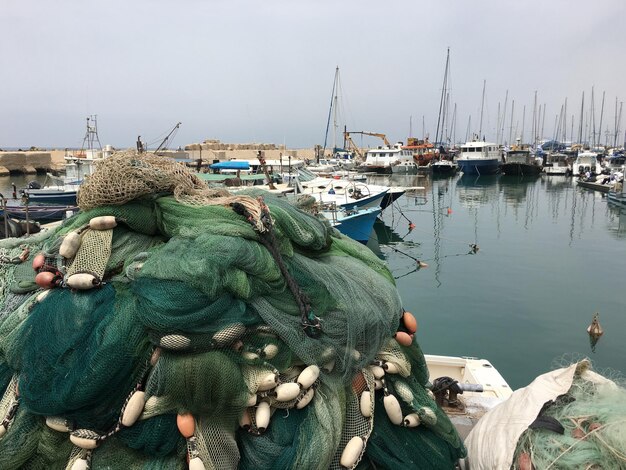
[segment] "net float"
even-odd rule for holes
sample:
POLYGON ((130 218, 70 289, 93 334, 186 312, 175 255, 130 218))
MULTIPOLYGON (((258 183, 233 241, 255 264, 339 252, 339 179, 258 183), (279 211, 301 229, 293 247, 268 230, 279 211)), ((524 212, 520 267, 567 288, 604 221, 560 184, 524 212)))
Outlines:
POLYGON ((403 314, 402 319, 404 326, 408 331, 410 333, 416 333, 418 325, 417 326, 417 321, 413 314, 407 311, 406 310, 403 314))
POLYGON ((46 289, 50 289, 55 287, 59 284, 61 280, 60 276, 54 273, 46 271, 38 273, 35 277, 35 283, 40 287, 46 289))
POLYGON ((319 377, 320 371, 319 367, 316 365, 310 365, 303 370, 299 375, 297 379, 297 383, 303 388, 301 389, 307 389, 311 387, 319 377))
POLYGON ((278 351, 278 346, 274 344, 267 344, 263 349, 263 354, 266 359, 271 359, 275 357, 277 355, 278 351))
POLYGON ((100 281, 97 277, 92 274, 86 273, 78 273, 70 275, 67 279, 66 283, 70 288, 80 290, 88 290, 93 288, 99 285, 100 281))
POLYGON ((251 427, 251 420, 249 412, 247 408, 246 408, 239 419, 239 423, 240 427, 247 430, 251 427))
POLYGON ((291 401, 298 397, 301 391, 300 384, 291 382, 289 383, 284 383, 279 385, 274 391, 276 400, 280 402, 286 402, 291 401))
POLYGON ((419 416, 415 413, 412 413, 404 417, 403 421, 403 425, 406 427, 416 427, 420 424, 420 420, 419 416))
POLYGON ((86 450, 90 450, 94 449, 98 446, 100 437, 97 433, 86 429, 78 429, 80 430, 73 431, 70 435, 70 441, 76 446, 86 450))
POLYGON ((134 425, 143 411, 145 404, 145 392, 137 390, 132 395, 128 401, 124 410, 121 420, 121 424, 127 427, 134 425))
POLYGON ((117 219, 113 216, 100 216, 94 217, 89 221, 89 228, 96 230, 107 230, 115 228, 117 225, 117 219))
POLYGON ((181 435, 186 438, 189 438, 193 436, 195 432, 195 420, 192 414, 188 413, 184 414, 177 414, 177 426, 181 435))
POLYGON ((391 394, 387 394, 383 399, 384 407, 388 417, 393 424, 398 425, 402 424, 403 420, 402 411, 399 403, 396 397, 391 394))
POLYGON ((371 372, 375 379, 380 379, 384 377, 385 373, 384 369, 381 367, 377 365, 373 365, 369 366, 370 373, 371 372))
POLYGON ((190 459, 189 464, 188 463, 189 470, 205 470, 205 467, 202 460, 198 457, 193 457, 195 458, 190 459))
POLYGON ((61 417, 52 416, 46 417, 45 422, 48 427, 56 431, 61 432, 70 432, 71 429, 67 420, 61 417))
POLYGON ((41 302, 47 297, 51 290, 47 289, 38 294, 36 297, 36 302, 41 302))
POLYGON ((315 392, 314 388, 310 388, 302 397, 297 400, 296 407, 297 409, 301 409, 308 405, 312 400, 314 396, 315 392))
POLYGON ((403 331, 399 331, 395 333, 394 337, 399 344, 403 346, 407 347, 411 345, 413 340, 409 334, 403 331))
POLYGON ((253 394, 249 395, 246 405, 247 406, 249 407, 254 406, 257 404, 257 399, 258 399, 256 394, 253 394))
POLYGON ((411 390, 405 383, 400 381, 397 381, 394 383, 395 393, 400 399, 409 404, 413 402, 414 398, 413 394, 411 390))
POLYGON ((365 447, 365 442, 363 438, 359 436, 354 436, 348 443, 344 449, 341 455, 340 461, 340 465, 347 468, 353 468, 356 464, 360 457, 365 447))
POLYGON ((399 372, 399 367, 394 363, 390 362, 386 362, 383 366, 383 368, 387 374, 398 374, 399 372))
POLYGON ((212 341, 216 347, 222 347, 227 345, 239 338, 245 333, 246 329, 245 325, 242 323, 234 323, 214 334, 212 341))
POLYGON ((166 335, 162 337, 159 342, 159 346, 165 349, 176 350, 183 350, 189 348, 191 343, 191 339, 185 336, 181 335, 171 334, 173 335, 166 335))
POLYGON ((437 417, 435 413, 431 408, 427 407, 423 407, 418 410, 418 415, 420 416, 421 422, 429 426, 434 426, 437 422, 437 417))
POLYGON ((269 424, 270 418, 270 406, 268 402, 264 400, 259 403, 256 409, 255 416, 256 427, 260 433, 264 432, 267 428, 269 424))
POLYGON ((383 389, 383 384, 382 380, 374 380, 375 390, 378 390, 383 389))
POLYGON ((278 378, 277 374, 272 372, 264 376, 259 382, 257 389, 258 392, 268 391, 276 387, 278 383, 278 378))
POLYGON ((32 262, 32 266, 35 271, 38 271, 45 266, 45 255, 42 253, 38 253, 34 258, 32 262))
POLYGON ((366 418, 371 418, 372 404, 371 395, 369 391, 365 391, 361 394, 360 401, 360 408, 361 414, 366 418))
POLYGON ((334 359, 332 359, 332 360, 324 364, 322 367, 326 372, 332 372, 336 364, 336 360, 334 359))
POLYGON ((161 348, 157 347, 153 350, 153 351, 150 358, 150 364, 153 366, 155 366, 159 359, 162 351, 161 348))
POLYGON ((251 361, 257 360, 260 358, 259 354, 256 353, 251 351, 245 351, 242 353, 242 357, 246 360, 251 361))
POLYGON ((89 466, 87 460, 82 458, 78 458, 72 465, 71 470, 88 470, 89 466))
POLYGON ((76 254, 81 245, 81 235, 77 231, 73 231, 66 234, 61 245, 59 249, 59 254, 63 257, 68 259, 73 258, 76 254))
POLYGON ((7 431, 7 427, 3 424, 0 424, 0 438, 1 438, 5 435, 7 431))

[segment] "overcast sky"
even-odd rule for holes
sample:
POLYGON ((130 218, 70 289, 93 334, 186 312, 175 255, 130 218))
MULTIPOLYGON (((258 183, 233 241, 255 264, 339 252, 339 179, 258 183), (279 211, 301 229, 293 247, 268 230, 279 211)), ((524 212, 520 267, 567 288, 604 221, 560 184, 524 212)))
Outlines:
MULTIPOLYGON (((173 141, 173 147, 215 138, 225 142, 269 142, 297 148, 323 144, 336 65, 341 75, 340 119, 349 129, 385 133, 391 141, 406 140, 412 123, 412 135, 422 137, 423 120, 426 133, 435 134, 447 47, 450 48, 450 102, 457 105, 456 140, 464 140, 471 115, 471 132, 478 132, 484 80, 486 87, 482 133, 495 140, 499 105, 504 108, 505 92, 509 92, 504 136, 509 136, 511 101, 515 100, 514 128, 521 134, 522 109, 526 106, 525 140, 529 140, 535 90, 545 112, 544 137, 551 137, 563 101, 568 98, 568 128, 572 114, 578 123, 583 90, 588 123, 592 85, 595 91, 596 124, 599 128, 602 93, 607 93, 602 127, 613 132, 616 100, 626 99, 626 1, 622 0, 425 0, 258 0, 0 0, 0 53, 2 68, 0 83, 0 148, 24 146, 80 147, 85 130, 85 117, 96 113, 101 143, 122 147, 134 146, 138 134, 147 142, 158 142, 179 120, 182 124, 173 141)), ((378 145, 376 139, 357 139, 365 145, 378 145)))

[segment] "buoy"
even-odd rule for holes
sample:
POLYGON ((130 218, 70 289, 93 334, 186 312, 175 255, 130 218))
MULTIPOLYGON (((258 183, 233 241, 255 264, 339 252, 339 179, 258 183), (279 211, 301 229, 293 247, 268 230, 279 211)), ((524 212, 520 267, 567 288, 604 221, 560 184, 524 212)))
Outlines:
POLYGON ((32 266, 35 271, 39 271, 45 264, 45 255, 42 253, 38 253, 34 258, 32 264, 32 266))
POLYGON ((155 366, 159 359, 162 351, 160 347, 156 347, 151 354, 150 363, 153 366, 155 366))
POLYGON ((106 230, 111 229, 117 226, 117 222, 115 216, 100 216, 94 217, 89 221, 89 228, 96 230, 106 230))
POLYGON ((205 470, 205 467, 202 460, 198 457, 193 457, 195 458, 190 459, 189 464, 188 463, 189 470, 205 470))
POLYGON ((187 349, 190 345, 191 341, 188 337, 181 335, 171 334, 173 335, 166 335, 162 337, 159 342, 159 346, 165 349, 174 350, 182 350, 187 349))
POLYGON ((399 373, 399 369, 397 365, 394 363, 390 362, 386 362, 383 366, 383 368, 387 374, 395 374, 399 373))
POLYGON ((257 399, 258 399, 256 394, 250 394, 247 401, 246 406, 249 407, 255 406, 257 403, 257 399))
POLYGON ((50 416, 51 417, 46 417, 45 422, 48 427, 56 431, 61 432, 71 432, 68 421, 62 417, 50 416))
POLYGON ((412 222, 410 222, 409 225, 409 231, 411 231, 411 230, 415 229, 416 225, 412 222))
POLYGON ((127 427, 134 425, 143 411, 145 404, 145 391, 136 390, 133 394, 127 403, 122 415, 121 424, 127 427))
POLYGON ((371 418, 371 404, 372 406, 371 396, 370 392, 366 390, 366 391, 362 392, 360 399, 360 410, 362 415, 366 418, 371 418))
POLYGON ((81 235, 77 231, 73 231, 66 234, 61 245, 59 249, 59 254, 63 257, 68 259, 74 257, 81 245, 81 235))
POLYGON ((598 313, 595 313, 591 324, 588 326, 587 331, 589 335, 596 338, 602 335, 603 334, 603 330, 600 324, 598 319, 599 315, 598 313))
POLYGON ((360 457, 363 451, 365 446, 365 442, 362 437, 358 436, 354 436, 348 443, 344 449, 341 455, 340 461, 340 465, 347 468, 353 468, 356 464, 360 457))
POLYGON ((375 380, 374 382, 375 386, 375 390, 378 390, 383 389, 383 384, 382 380, 375 380))
POLYGON ((256 427, 260 433, 264 432, 267 428, 269 424, 270 418, 270 406, 267 401, 263 400, 258 405, 256 409, 255 416, 256 427))
POLYGON ((301 398, 300 397, 297 401, 296 406, 297 409, 301 409, 308 405, 312 400, 314 396, 315 390, 312 386, 301 398))
POLYGON ((293 400, 299 396, 301 388, 299 383, 294 383, 293 382, 280 384, 275 390, 275 397, 277 401, 282 402, 287 402, 293 400))
POLYGON ((77 273, 73 274, 67 278, 66 283, 70 288, 80 290, 88 290, 93 288, 99 285, 100 283, 99 279, 95 276, 91 274, 87 273, 77 273))
POLYGON ((246 360, 249 361, 253 361, 258 359, 260 358, 259 354, 256 353, 251 351, 245 351, 242 353, 242 357, 246 360))
POLYGON ((1 438, 6 434, 7 430, 6 426, 4 424, 0 424, 0 438, 1 438))
POLYGON ((417 262, 418 268, 428 268, 429 266, 428 264, 422 261, 418 260, 417 262))
POLYGON ((298 376, 297 381, 304 390, 310 388, 317 379, 319 377, 320 371, 319 367, 316 365, 310 365, 303 370, 298 376))
POLYGON ((73 431, 70 435, 70 441, 76 446, 86 450, 90 450, 95 449, 98 445, 100 436, 96 433, 92 431, 85 429, 78 429, 80 430, 73 431))
POLYGON ((248 409, 246 407, 243 412, 239 420, 239 423, 240 427, 247 430, 251 427, 251 420, 248 409))
POLYGON ((415 317, 411 312, 405 311, 403 314, 402 318, 402 322, 409 333, 412 334, 416 333, 417 329, 417 321, 415 317))
POLYGON ((186 438, 189 438, 193 436, 195 432, 195 420, 192 414, 188 413, 184 414, 177 414, 177 426, 181 435, 186 438))
POLYGON ((40 287, 46 289, 50 289, 55 287, 61 282, 61 277, 54 273, 46 271, 43 271, 38 273, 35 277, 35 283, 40 287))
POLYGON ((452 210, 449 206, 447 209, 447 214, 450 215, 452 214, 452 210))
POLYGON ((274 344, 267 344, 263 349, 263 354, 266 359, 271 359, 275 357, 277 355, 278 351, 278 346, 274 344))
POLYGON ((233 323, 233 324, 217 332, 212 338, 213 342, 216 347, 223 347, 231 343, 242 336, 245 333, 246 329, 245 325, 242 323, 233 323))
POLYGON ((276 387, 278 383, 278 375, 272 372, 266 375, 260 380, 257 388, 257 392, 261 392, 270 390, 276 387))
POLYGON ((380 366, 376 365, 370 365, 369 368, 370 372, 371 372, 375 379, 381 379, 384 377, 385 373, 384 369, 380 366))
POLYGON ((402 411, 399 403, 396 397, 391 394, 387 394, 383 399, 384 407, 388 417, 393 424, 398 425, 402 425, 403 421, 402 411))
POLYGON ((87 460, 86 460, 82 458, 78 458, 72 465, 71 470, 88 470, 89 466, 87 460))
POLYGON ((403 421, 403 425, 406 427, 416 427, 420 424, 420 420, 418 415, 414 413, 412 413, 404 417, 403 421))
POLYGON ((520 470, 533 470, 533 466, 531 458, 529 453, 525 452, 521 452, 518 457, 517 460, 517 468, 520 470))
POLYGON ((403 346, 407 347, 411 345, 413 340, 409 334, 403 331, 399 331, 395 333, 394 337, 399 344, 403 346))
POLYGON ((36 302, 42 302, 47 296, 51 291, 50 289, 46 289, 38 294, 36 297, 36 302))

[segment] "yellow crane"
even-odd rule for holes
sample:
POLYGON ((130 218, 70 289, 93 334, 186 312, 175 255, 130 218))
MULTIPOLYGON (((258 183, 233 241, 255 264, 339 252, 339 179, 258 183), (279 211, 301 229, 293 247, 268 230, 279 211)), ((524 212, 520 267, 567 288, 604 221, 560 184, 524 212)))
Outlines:
POLYGON ((387 139, 385 134, 363 131, 349 131, 345 130, 344 133, 344 147, 353 150, 357 154, 360 159, 365 158, 360 148, 352 141, 351 134, 357 134, 377 137, 381 138, 386 146, 390 147, 391 145, 387 139))

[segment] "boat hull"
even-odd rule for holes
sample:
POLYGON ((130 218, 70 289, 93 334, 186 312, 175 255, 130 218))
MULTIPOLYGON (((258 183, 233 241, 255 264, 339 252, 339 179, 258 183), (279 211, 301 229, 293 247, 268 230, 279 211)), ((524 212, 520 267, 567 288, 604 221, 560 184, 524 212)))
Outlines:
POLYGON ((458 169, 458 165, 454 164, 455 163, 444 164, 437 162, 431 165, 431 168, 433 175, 454 175, 458 169))
POLYGON ((609 191, 607 194, 607 198, 610 203, 617 205, 621 207, 626 208, 626 193, 620 192, 617 193, 613 191, 609 191))
POLYGON ((377 216, 381 213, 381 208, 372 208, 364 210, 359 210, 358 212, 346 215, 338 219, 334 226, 338 230, 343 234, 359 242, 366 243, 370 238, 377 216))
POLYGON ((539 165, 526 164, 522 163, 506 163, 502 165, 501 170, 503 174, 508 175, 522 176, 527 175, 539 175, 542 169, 539 165))
POLYGON ((498 159, 467 159, 461 160, 460 158, 457 162, 459 168, 464 174, 475 175, 490 175, 498 173, 500 164, 498 159))
MULTIPOLYGON (((40 221, 41 222, 63 220, 70 213, 76 213, 80 209, 76 206, 70 205, 29 205, 27 210, 26 206, 6 206, 6 216, 12 218, 22 220, 40 221)), ((0 217, 4 215, 4 211, 0 210, 0 217)))
POLYGON ((75 205, 77 202, 77 191, 63 191, 29 190, 25 192, 28 197, 30 203, 41 204, 75 205))

